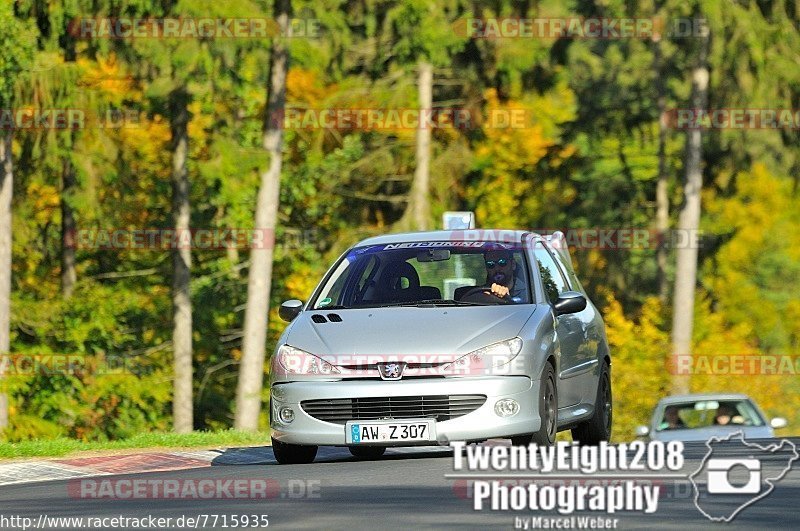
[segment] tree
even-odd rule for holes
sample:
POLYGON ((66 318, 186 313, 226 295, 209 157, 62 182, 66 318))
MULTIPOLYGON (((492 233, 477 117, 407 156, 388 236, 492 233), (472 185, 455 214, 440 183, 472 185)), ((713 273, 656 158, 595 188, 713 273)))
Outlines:
MULTIPOLYGON (((77 279, 74 237, 76 233, 76 224, 74 210, 70 204, 71 194, 76 186, 75 168, 70 157, 65 155, 62 165, 61 222, 61 273, 62 293, 65 298, 69 298, 72 294, 77 279)), ((70 133, 73 147, 75 137, 74 133, 70 133)))
POLYGON ((282 157, 283 124, 274 117, 283 116, 286 97, 286 81, 289 64, 289 51, 283 36, 288 36, 291 11, 291 0, 274 0, 274 16, 282 33, 274 39, 269 66, 268 102, 265 111, 264 147, 270 156, 269 166, 261 175, 255 214, 255 231, 261 231, 265 245, 251 248, 242 355, 236 397, 235 428, 245 430, 257 431, 261 404, 261 397, 264 369, 265 349, 272 271, 274 233, 277 223, 282 157))
MULTIPOLYGON (((73 192, 77 185, 76 178, 76 169, 72 160, 72 152, 75 146, 76 134, 74 130, 69 132, 68 152, 63 155, 62 166, 61 221, 61 273, 62 293, 65 298, 69 298, 72 294, 77 278, 75 255, 75 243, 73 239, 76 232, 76 225, 74 211, 71 201, 73 192)), ((67 26, 71 13, 66 13, 63 30, 62 39, 63 55, 65 63, 74 63, 77 58, 74 35, 70 32, 67 26)))
MULTIPOLYGON (((672 356, 677 357, 691 355, 696 282, 697 284, 698 250, 697 245, 690 241, 676 250, 676 272, 674 288, 672 334, 672 356)), ((701 195, 703 180, 703 154, 702 150, 703 134, 701 128, 694 128, 688 131, 685 149, 685 161, 684 198, 680 213, 677 227, 680 234, 687 235, 696 235, 700 226, 701 204, 701 195)), ((707 61, 709 38, 707 34, 700 37, 699 50, 695 65, 691 72, 691 99, 690 108, 695 109, 706 109, 708 97, 709 71, 707 61)), ((673 392, 680 394, 689 392, 689 375, 676 375, 673 381, 673 392)))
POLYGON ((191 432, 193 428, 192 309, 190 284, 191 274, 191 246, 187 243, 190 226, 191 211, 190 204, 190 185, 187 167, 188 145, 188 128, 189 117, 188 104, 190 97, 183 86, 179 85, 170 92, 168 105, 170 118, 172 161, 172 213, 175 232, 179 235, 177 248, 173 250, 173 277, 172 284, 173 318, 174 383, 173 400, 173 430, 179 433, 191 432))
MULTIPOLYGON (((76 178, 76 169, 72 160, 72 152, 75 146, 76 136, 75 131, 70 131, 68 136, 69 140, 67 148, 69 152, 65 153, 62 160, 62 170, 61 213, 61 275, 62 293, 65 298, 69 298, 72 294, 77 278, 75 255, 75 246, 73 238, 76 233, 76 224, 73 206, 71 202, 73 192, 77 185, 76 178)), ((74 35, 73 36, 65 26, 62 40, 64 63, 74 63, 77 59, 74 35)))
MULTIPOLYGON (((429 229, 430 215, 430 202, 429 198, 430 178, 431 132, 430 128, 421 124, 416 131, 416 164, 409 203, 410 216, 416 229, 425 230, 429 229)), ((427 60, 421 60, 418 65, 418 83, 419 111, 423 115, 432 111, 433 67, 427 60)))
POLYGON ((453 22, 460 13, 463 7, 458 0, 437 4, 423 0, 404 0, 386 16, 391 23, 391 31, 396 59, 401 66, 416 65, 417 73, 418 107, 421 117, 415 136, 416 152, 416 164, 406 211, 398 224, 399 228, 423 230, 428 229, 431 221, 430 192, 431 131, 421 118, 433 108, 433 68, 449 66, 452 60, 452 55, 464 45, 465 39, 453 32, 453 22))
POLYGON ((667 139, 666 106, 666 90, 663 77, 664 73, 662 67, 663 56, 661 38, 658 36, 653 38, 653 66, 656 95, 656 103, 659 120, 658 127, 658 170, 656 186, 656 229, 658 244, 656 260, 658 272, 658 291, 661 302, 665 303, 668 296, 667 268, 668 250, 665 242, 669 225, 669 197, 668 193, 669 177, 666 150, 667 139))
MULTIPOLYGON (((171 164, 171 209, 172 225, 176 235, 176 246, 172 251, 172 293, 173 321, 172 336, 173 358, 173 430, 179 433, 191 432, 194 427, 194 380, 193 309, 191 293, 192 251, 190 232, 192 215, 191 202, 191 182, 188 165, 190 160, 189 125, 191 118, 190 107, 197 93, 204 89, 203 83, 209 75, 209 42, 198 39, 167 38, 151 41, 147 39, 119 44, 117 50, 142 70, 140 75, 148 81, 146 92, 153 110, 165 116, 169 120, 171 164)), ((134 9, 143 9, 142 15, 171 18, 205 16, 214 11, 212 7, 200 3, 165 2, 158 13, 149 12, 147 6, 133 5, 134 9)))
MULTIPOLYGON (((12 148, 13 130, 7 126, 0 128, 0 430, 4 430, 8 424, 8 400, 3 383, 7 356, 10 351, 10 316, 12 245, 13 232, 12 225, 12 204, 14 169, 12 148)), ((35 34, 32 28, 15 18, 12 4, 7 3, 0 6, 0 47, 3 51, 4 56, 0 63, 0 109, 12 109, 15 84, 30 63, 35 43, 35 34)))
MULTIPOLYGON (((10 304, 11 282, 12 229, 12 213, 11 206, 12 202, 13 184, 12 135, 10 131, 3 131, 0 135, 0 385, 2 385, 6 362, 5 356, 10 352, 10 304)), ((8 399, 4 389, 0 389, 0 429, 4 429, 8 424, 8 399)), ((0 22, 7 23, 6 21, 0 19, 0 22)), ((2 101, 8 101, 5 97, 2 101)))
MULTIPOLYGON (((128 60, 137 62, 148 82, 147 92, 153 109, 166 115, 170 127, 171 179, 171 209, 172 225, 176 235, 176 245, 172 252, 172 294, 173 320, 172 338, 173 356, 173 430, 179 433, 191 432, 194 426, 193 381, 193 361, 191 280, 192 254, 189 232, 191 224, 190 183, 188 164, 190 146, 188 128, 191 116, 189 110, 193 95, 189 88, 190 79, 201 78, 203 61, 207 58, 204 47, 194 39, 164 39, 153 43, 122 44, 119 51, 129 56, 128 60)), ((197 15, 189 7, 167 2, 161 15, 171 17, 197 15)))
MULTIPOLYGON (((664 35, 661 31, 671 31, 662 29, 653 33, 651 38, 652 52, 652 78, 655 95, 654 101, 658 124, 657 156, 658 160, 655 195, 656 210, 655 214, 657 286, 660 302, 665 305, 669 295, 668 263, 669 259, 668 232, 670 225, 670 177, 671 171, 668 151, 669 129, 667 112, 669 104, 673 104, 675 99, 670 90, 670 81, 678 76, 682 77, 683 67, 679 64, 683 59, 686 51, 670 39, 670 35, 664 35)), ((681 20, 681 4, 668 0, 656 0, 652 7, 653 20, 681 20)), ((677 41, 684 40, 683 36, 672 35, 677 41)), ((645 12, 651 12, 648 8, 645 12)))

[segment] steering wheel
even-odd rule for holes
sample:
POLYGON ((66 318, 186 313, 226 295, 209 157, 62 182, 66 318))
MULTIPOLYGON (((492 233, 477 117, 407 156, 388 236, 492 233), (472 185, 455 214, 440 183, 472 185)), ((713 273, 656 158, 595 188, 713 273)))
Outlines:
POLYGON ((508 296, 504 297, 500 297, 491 292, 489 287, 476 286, 468 290, 459 300, 465 302, 471 302, 495 304, 499 302, 503 304, 507 304, 510 302, 508 296))

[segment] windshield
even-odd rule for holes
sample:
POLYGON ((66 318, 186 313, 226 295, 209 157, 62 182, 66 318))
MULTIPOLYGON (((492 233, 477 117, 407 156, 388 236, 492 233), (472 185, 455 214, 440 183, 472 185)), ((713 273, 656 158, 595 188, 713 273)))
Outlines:
POLYGON ((353 248, 335 267, 312 302, 311 309, 339 309, 427 304, 452 305, 525 304, 531 301, 526 260, 520 247, 489 242, 418 242, 353 248), (507 288, 507 295, 500 297, 489 294, 493 283, 507 288))
POLYGON ((762 426, 764 421, 758 413, 751 402, 747 400, 704 400, 670 405, 664 408, 661 421, 657 429, 659 431, 679 429, 686 429, 703 428, 713 426, 762 426))

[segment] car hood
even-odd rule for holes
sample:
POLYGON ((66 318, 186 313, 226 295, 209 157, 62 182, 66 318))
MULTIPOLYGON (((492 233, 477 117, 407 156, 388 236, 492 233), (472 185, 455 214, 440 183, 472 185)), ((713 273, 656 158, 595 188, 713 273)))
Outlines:
POLYGON ((774 431, 768 426, 747 426, 735 425, 730 427, 720 426, 713 426, 691 429, 666 430, 653 433, 651 439, 662 441, 708 441, 711 437, 724 438, 734 433, 741 432, 746 439, 770 438, 774 437, 774 431))
POLYGON ((535 305, 509 306, 412 308, 407 307, 387 308, 351 309, 340 311, 304 311, 293 321, 285 343, 319 356, 381 355, 388 359, 394 355, 437 355, 441 361, 449 357, 453 359, 481 347, 517 336, 535 309, 535 305), (314 315, 327 316, 331 314, 338 315, 342 321, 317 323, 310 318, 314 315))

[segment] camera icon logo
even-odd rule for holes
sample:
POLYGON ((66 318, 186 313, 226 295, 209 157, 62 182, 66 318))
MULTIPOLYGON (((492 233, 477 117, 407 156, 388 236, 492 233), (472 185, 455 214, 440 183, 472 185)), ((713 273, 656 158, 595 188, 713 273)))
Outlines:
POLYGON ((709 459, 707 463, 707 490, 709 494, 756 494, 760 492, 761 488, 761 462, 756 459, 749 459, 745 458, 735 459, 721 459, 709 459), (742 485, 734 485, 730 478, 731 473, 740 467, 744 467, 749 473, 748 481, 742 485))
POLYGON ((794 462, 800 460, 800 453, 794 443, 787 439, 775 439, 765 444, 746 441, 741 430, 722 437, 711 437, 705 444, 707 451, 697 469, 688 476, 694 491, 694 505, 708 519, 715 522, 730 522, 743 510, 768 496, 775 488, 776 484, 789 472, 794 462))

